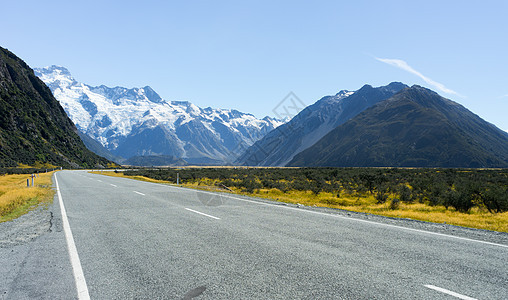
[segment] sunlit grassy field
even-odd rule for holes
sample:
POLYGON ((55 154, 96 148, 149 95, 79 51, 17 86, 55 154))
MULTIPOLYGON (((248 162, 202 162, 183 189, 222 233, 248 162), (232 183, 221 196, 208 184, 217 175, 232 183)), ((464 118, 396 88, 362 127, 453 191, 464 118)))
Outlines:
POLYGON ((27 183, 26 180, 31 176, 26 174, 6 175, 0 176, 0 222, 8 221, 16 218, 24 214, 30 210, 41 205, 49 204, 53 200, 54 192, 51 188, 52 182, 51 177, 54 172, 50 172, 46 173, 41 173, 35 180, 35 187, 27 187, 27 183))
POLYGON ((444 223, 468 227, 499 231, 508 232, 508 213, 500 213, 494 214, 474 208, 469 213, 463 213, 453 210, 447 209, 443 206, 439 205, 433 206, 422 203, 415 203, 409 204, 400 202, 396 208, 390 207, 392 202, 388 202, 381 204, 377 204, 377 200, 373 196, 369 195, 361 197, 350 197, 346 195, 338 198, 334 195, 324 192, 316 195, 309 191, 305 192, 299 191, 290 191, 285 194, 276 189, 271 190, 262 190, 254 194, 264 198, 268 198, 289 203, 298 203, 313 206, 329 207, 358 212, 368 213, 399 218, 407 218, 417 220, 439 223, 444 223))
MULTIPOLYGON (((284 193, 278 189, 258 189, 251 193, 247 193, 243 190, 234 187, 230 187, 232 193, 258 197, 289 203, 311 206, 335 208, 350 211, 368 213, 390 217, 401 218, 406 218, 437 223, 445 223, 459 226, 483 229, 504 232, 508 232, 508 212, 500 213, 492 213, 475 207, 468 212, 464 213, 439 205, 431 205, 424 203, 408 203, 400 202, 395 206, 390 200, 378 205, 376 198, 367 192, 361 196, 344 194, 338 195, 326 192, 322 192, 317 195, 310 191, 303 191, 291 190, 284 193)), ((214 180, 203 178, 194 182, 181 184, 181 186, 199 189, 228 191, 219 189, 215 184, 214 180)), ((113 172, 103 172, 102 174, 111 176, 122 177, 127 177, 139 180, 162 183, 170 183, 160 180, 156 180, 141 176, 124 176, 122 172, 117 173, 113 172)))

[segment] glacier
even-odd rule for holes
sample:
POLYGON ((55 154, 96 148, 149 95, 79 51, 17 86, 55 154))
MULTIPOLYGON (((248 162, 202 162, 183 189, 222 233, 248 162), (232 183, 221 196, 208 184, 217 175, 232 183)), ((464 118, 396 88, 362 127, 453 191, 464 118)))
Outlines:
POLYGON ((49 87, 69 117, 75 124, 78 130, 97 141, 113 154, 126 159, 136 156, 157 155, 168 155, 183 159, 192 164, 231 164, 244 150, 287 121, 268 117, 260 119, 251 114, 243 113, 233 109, 201 108, 187 101, 165 101, 150 87, 134 88, 98 86, 92 86, 76 81, 65 67, 53 65, 48 67, 34 69, 35 74, 49 87))

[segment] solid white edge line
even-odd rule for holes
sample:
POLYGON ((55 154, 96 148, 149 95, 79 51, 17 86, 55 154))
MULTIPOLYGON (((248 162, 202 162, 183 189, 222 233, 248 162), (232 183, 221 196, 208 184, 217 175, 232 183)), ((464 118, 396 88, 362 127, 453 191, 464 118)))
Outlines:
MULTIPOLYGON (((240 198, 221 193, 220 195, 228 198, 257 204, 282 208, 303 212, 316 214, 338 218, 365 223, 378 225, 395 228, 416 232, 433 235, 451 238, 472 242, 480 243, 495 246, 501 247, 508 248, 508 245, 506 245, 490 242, 478 240, 473 239, 434 232, 411 228, 395 225, 360 219, 348 217, 332 214, 320 212, 304 209, 299 208, 273 204, 240 198)), ((207 191, 194 190, 194 191, 203 193, 208 194, 216 195, 220 193, 207 192, 207 191)), ((181 187, 177 187, 169 186, 176 189, 181 187)), ((192 189, 186 189, 190 191, 192 189)))
POLYGON ((77 291, 78 295, 78 299, 82 300, 86 300, 90 299, 90 298, 86 282, 81 265, 78 253, 76 248, 64 205, 60 191, 57 178, 57 174, 55 172, 55 182, 58 199, 61 210, 61 214, 64 232, 68 248, 69 255, 72 267, 77 291))
POLYGON ((134 191, 133 192, 143 196, 144 196, 146 195, 140 192, 134 191))
POLYGON ((189 208, 183 208, 185 209, 192 212, 205 216, 218 220, 220 220, 220 218, 206 214, 189 208))
POLYGON ((449 290, 432 285, 423 285, 426 287, 430 289, 432 289, 458 298, 466 300, 476 300, 478 299, 474 298, 457 293, 449 290))

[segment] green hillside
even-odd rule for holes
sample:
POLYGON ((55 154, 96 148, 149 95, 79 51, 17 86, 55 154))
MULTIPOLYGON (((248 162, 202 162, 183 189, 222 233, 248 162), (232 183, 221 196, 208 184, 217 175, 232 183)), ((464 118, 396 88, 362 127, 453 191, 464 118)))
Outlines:
POLYGON ((444 98, 432 91, 419 86, 413 86, 398 93, 391 98, 368 109, 346 123, 336 128, 311 147, 295 156, 288 166, 370 167, 466 167, 470 168, 487 167, 508 167, 508 135, 455 102, 444 98))
POLYGON ((33 70, 23 61, 7 49, 0 47, 0 167, 11 167, 16 166, 20 163, 29 165, 33 165, 37 162, 42 163, 47 163, 68 168, 80 168, 106 166, 110 161, 94 154, 87 149, 77 134, 77 129, 58 102, 53 96, 49 88, 35 76, 33 70))

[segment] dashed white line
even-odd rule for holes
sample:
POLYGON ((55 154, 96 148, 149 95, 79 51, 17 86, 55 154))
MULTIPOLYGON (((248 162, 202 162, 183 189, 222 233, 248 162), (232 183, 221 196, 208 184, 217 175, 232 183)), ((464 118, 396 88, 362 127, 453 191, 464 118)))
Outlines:
POLYGON ((99 179, 97 179, 98 182, 103 182, 99 179))
POLYGON ((440 292, 443 293, 456 297, 460 299, 469 300, 476 300, 478 299, 474 298, 457 293, 449 290, 432 285, 423 285, 426 287, 440 292))
POLYGON ((206 216, 210 218, 217 219, 215 220, 220 220, 220 218, 206 214, 195 210, 188 208, 184 208, 187 210, 201 215, 206 216))
POLYGON ((81 265, 71 230, 62 198, 59 188, 57 177, 57 174, 54 174, 56 189, 60 207, 61 209, 61 216, 63 225, 64 233, 66 240, 69 254, 77 291, 78 295, 78 299, 83 300, 89 300, 90 298, 86 282, 81 265))
POLYGON ((146 195, 142 193, 137 191, 133 191, 133 192, 143 196, 144 196, 146 195))
POLYGON ((112 185, 110 186, 117 187, 117 186, 113 184, 109 184, 112 185))

